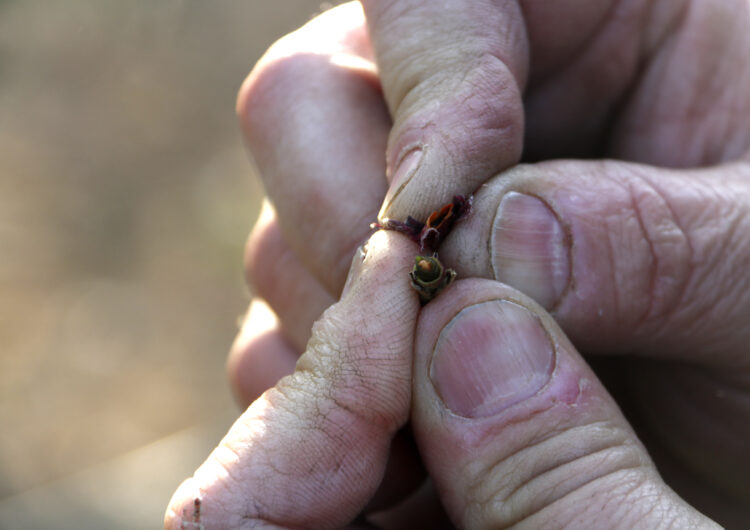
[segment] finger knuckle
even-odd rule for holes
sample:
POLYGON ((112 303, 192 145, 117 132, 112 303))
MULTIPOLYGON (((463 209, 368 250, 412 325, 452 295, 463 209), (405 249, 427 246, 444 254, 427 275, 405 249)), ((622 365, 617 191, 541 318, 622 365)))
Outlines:
MULTIPOLYGON (((630 178, 624 180, 630 197, 632 216, 646 250, 640 263, 640 276, 644 279, 645 291, 640 303, 635 329, 651 333, 679 310, 694 269, 693 248, 688 232, 682 226, 669 197, 659 186, 634 168, 630 178)), ((623 292, 622 299, 627 295, 623 292)))
MULTIPOLYGON (((634 488, 649 478, 648 460, 642 449, 622 426, 607 421, 581 426, 570 427, 542 437, 525 445, 523 449, 510 456, 504 456, 492 465, 489 473, 477 475, 474 481, 467 489, 467 495, 477 502, 469 506, 467 516, 471 519, 484 522, 483 527, 502 528, 525 523, 535 528, 548 517, 548 508, 554 505, 556 515, 566 514, 565 505, 578 506, 575 500, 579 496, 607 498, 616 494, 623 496, 628 489, 622 487, 626 483, 634 488)), ((581 515, 577 510, 571 516, 581 515)))
POLYGON ((253 69, 242 84, 237 96, 236 111, 249 138, 263 132, 264 117, 268 114, 269 109, 281 110, 289 98, 289 88, 296 85, 287 82, 294 77, 297 69, 295 58, 299 55, 288 51, 286 55, 275 53, 273 46, 253 69))
POLYGON ((462 134, 452 134, 451 137, 462 138, 467 130, 473 132, 468 137, 472 142, 481 141, 489 134, 487 141, 497 142, 499 135, 504 141, 512 143, 516 154, 520 156, 523 121, 523 109, 520 89, 515 78, 504 61, 492 53, 484 52, 468 59, 462 56, 444 58, 446 64, 420 76, 418 72, 404 74, 403 88, 395 100, 397 113, 410 118, 403 125, 404 129, 424 127, 425 123, 445 122, 447 127, 440 127, 447 134, 451 132, 451 125, 462 134), (438 108, 434 103, 436 95, 441 101, 438 108))
POLYGON ((324 68, 330 65, 330 56, 341 52, 352 39, 350 33, 363 24, 363 17, 360 6, 352 4, 331 9, 314 18, 299 29, 277 40, 263 55, 242 84, 237 97, 237 113, 250 133, 255 129, 262 129, 263 119, 258 117, 264 115, 268 107, 281 111, 284 104, 293 106, 295 92, 305 85, 299 81, 300 77, 324 68))

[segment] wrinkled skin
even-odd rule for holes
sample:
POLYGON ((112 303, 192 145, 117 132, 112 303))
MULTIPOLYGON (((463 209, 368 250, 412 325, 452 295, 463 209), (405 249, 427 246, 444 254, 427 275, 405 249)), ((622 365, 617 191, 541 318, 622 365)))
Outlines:
MULTIPOLYGON (((636 495, 614 496, 635 518, 621 524, 709 524, 664 486, 640 443, 645 445, 667 484, 687 502, 726 526, 742 526, 749 521, 750 423, 750 202, 750 3, 737 0, 575 2, 459 0, 449 2, 365 0, 335 8, 274 45, 251 73, 239 94, 238 109, 245 137, 274 207, 263 214, 247 244, 246 269, 256 293, 275 312, 256 302, 230 354, 229 376, 243 405, 271 389, 245 413, 206 464, 174 495, 166 525, 177 525, 195 495, 201 495, 217 523, 267 521, 280 526, 335 527, 408 494, 420 479, 419 462, 406 436, 395 434, 411 416, 419 453, 454 524, 468 526, 559 523, 597 527, 595 516, 577 520, 569 514, 598 504, 579 484, 540 507, 524 496, 508 514, 507 484, 490 486, 482 478, 507 467, 530 480, 514 455, 463 447, 455 432, 474 437, 474 426, 445 426, 431 415, 439 402, 419 379, 444 318, 496 291, 498 299, 512 298, 540 317, 577 381, 597 381, 575 351, 585 352, 636 430, 637 439, 599 382, 572 415, 547 408, 561 427, 548 446, 532 443, 542 424, 524 412, 503 413, 489 431, 476 428, 494 444, 537 450, 543 460, 573 443, 585 447, 567 468, 571 475, 593 473, 584 460, 602 448, 564 434, 605 424, 611 427, 605 447, 625 448, 605 476, 591 476, 604 505, 624 482, 618 471, 647 470, 634 479, 636 495), (464 278, 484 278, 487 283, 458 282, 421 312, 407 282, 416 247, 397 234, 379 235, 350 284, 355 284, 309 333, 314 321, 340 297, 355 250, 368 236, 373 218, 421 219, 457 194, 475 194, 473 214, 455 227, 440 249, 440 259, 464 278), (302 428, 326 435, 306 442, 321 458, 324 475, 299 473, 306 463, 292 449, 302 428), (452 458, 471 468, 467 453, 476 458, 477 475, 468 477, 442 463, 452 458), (271 501, 249 485, 259 480, 293 504, 271 501), (343 366, 357 367, 353 379, 339 386, 343 366), (560 330, 537 305, 505 285, 529 295, 555 318, 560 330), (331 421, 341 410, 354 411, 354 420, 331 421), (638 505, 646 497, 657 499, 655 509, 638 505), (321 476, 333 486, 320 489, 321 476), (466 498, 453 483, 471 491, 466 498)), ((424 505, 414 504, 379 520, 384 526, 419 513, 424 505)), ((565 395, 565 378, 554 372, 562 391, 552 383, 533 400, 565 395)))

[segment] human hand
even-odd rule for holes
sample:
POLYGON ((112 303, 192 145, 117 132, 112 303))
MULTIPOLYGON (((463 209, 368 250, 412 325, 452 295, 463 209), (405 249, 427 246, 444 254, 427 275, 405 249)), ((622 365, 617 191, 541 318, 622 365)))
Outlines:
MULTIPOLYGON (((503 527, 522 523, 534 528, 570 525, 578 527, 635 526, 713 527, 712 523, 677 497, 661 480, 647 454, 612 399, 551 318, 529 298, 498 282, 476 279, 459 281, 421 312, 415 332, 419 303, 408 285, 408 274, 416 246, 401 235, 380 231, 371 238, 365 254, 356 254, 341 300, 323 314, 294 373, 263 394, 241 416, 209 458, 175 493, 166 516, 166 528, 248 528, 260 526, 298 528, 339 528, 351 523, 370 504, 386 473, 393 436, 410 418, 420 454, 451 520, 460 527, 503 527)), ((379 519, 381 524, 405 527, 404 512, 379 519)), ((436 528, 435 513, 416 512, 421 524, 436 528)), ((402 478, 396 487, 413 487, 413 477, 402 478)))
MULTIPOLYGON (((743 351, 747 302, 741 289, 722 297, 726 285, 742 284, 748 250, 738 236, 747 217, 746 163, 682 172, 616 163, 551 162, 514 171, 494 181, 494 194, 480 190, 474 217, 459 227, 441 251, 443 260, 458 263, 459 272, 495 277, 529 292, 553 311, 576 342, 590 351, 633 351, 652 358, 684 359, 699 363, 696 368, 674 364, 636 363, 626 383, 644 385, 634 393, 649 416, 643 434, 657 426, 662 453, 667 455, 682 494, 700 500, 709 511, 727 514, 727 502, 714 492, 728 489, 743 504, 743 476, 748 466, 742 448, 747 437, 746 374, 743 351), (537 261, 519 270, 523 249, 499 253, 510 246, 501 235, 513 233, 495 213, 503 191, 532 191, 552 208, 563 226, 563 260, 537 255, 537 261), (480 247, 460 243, 468 230, 468 241, 477 241, 479 227, 493 247, 467 265, 469 253, 480 247), (684 295, 670 282, 686 273, 679 253, 698 236, 686 268, 690 281, 683 281, 684 295), (664 230, 666 211, 677 198, 683 199, 672 221, 680 230, 664 230), (563 269, 569 266, 567 282, 541 281, 548 272, 563 269), (726 433, 719 437, 704 427, 706 420, 718 421, 726 433), (722 351, 735 360, 728 366, 721 365, 722 351), (731 246, 737 250, 728 259, 721 250, 731 246), (691 313, 703 326, 688 325, 691 313), (682 439, 664 443, 664 435, 682 439), (716 489, 715 480, 729 482, 716 489)), ((328 38, 311 45, 312 27, 288 40, 286 52, 270 57, 250 81, 243 107, 250 115, 247 135, 280 215, 250 244, 251 267, 262 249, 275 248, 291 258, 275 272, 282 281, 259 284, 259 289, 280 315, 284 336, 303 343, 306 324, 334 298, 343 280, 347 257, 365 233, 385 191, 381 158, 390 123, 376 86, 366 32, 359 21, 338 32, 327 26, 328 38), (312 284, 283 273, 300 266, 298 255, 312 284), (320 123, 335 125, 329 138, 320 138, 320 123), (310 300, 305 309, 295 308, 291 300, 310 300), (282 241, 268 237, 283 231, 282 241)), ((723 30, 724 21, 708 18, 707 33, 695 28, 722 7, 707 2, 693 9, 663 47, 649 49, 652 67, 635 87, 627 68, 602 78, 614 47, 633 50, 615 37, 639 22, 618 12, 600 33, 590 54, 542 81, 527 85, 527 151, 533 158, 602 154, 659 165, 680 166, 707 165, 737 158, 744 152, 747 135, 742 119, 723 124, 729 99, 737 116, 747 116, 747 77, 740 75, 743 41, 719 38, 743 33, 723 30), (703 42, 726 48, 725 60, 707 88, 692 92, 681 76, 702 72, 717 61, 698 46, 703 42), (689 129, 678 111, 686 100, 707 117, 689 129), (627 85, 634 95, 618 114, 611 110, 627 85), (651 110, 674 113, 676 120, 648 120, 651 110), (614 140, 604 149, 591 139, 607 132, 614 140), (685 36, 705 34, 717 37, 696 43, 685 36), (639 124, 638 135, 627 128, 639 124)), ((488 141, 483 148, 451 139, 453 161, 442 174, 423 162, 386 213, 395 218, 430 210, 452 193, 464 191, 503 168, 487 169, 461 162, 475 156, 474 164, 484 164, 481 154, 498 142, 501 151, 513 152, 513 141, 461 114, 466 110, 437 87, 422 83, 426 96, 414 102, 442 102, 447 116, 461 116, 463 136, 477 134, 488 141), (398 210, 398 199, 416 208, 398 210)), ((542 7, 525 3, 529 38, 536 59, 545 58, 543 38, 558 44, 566 39, 545 30, 542 7)), ((275 381, 274 373, 265 380, 239 368, 234 374, 248 398, 275 381)), ((441 66, 430 60, 431 41, 418 33, 419 24, 412 25, 410 43, 423 43, 424 53, 407 55, 413 63, 441 66)), ((256 355, 258 342, 251 331, 235 350, 235 368, 256 355)), ((397 25, 375 22, 374 40, 389 33, 401 45, 397 25)), ((280 344, 265 350, 271 366, 283 346, 293 364, 295 347, 280 344)), ((471 104, 475 111, 513 111, 513 100, 504 105, 471 104)), ((405 111, 413 106, 392 104, 397 123, 420 113, 405 111)), ((668 26, 675 13, 655 9, 653 18, 668 26)), ((538 76, 557 63, 549 56, 536 70, 538 76)), ((434 114, 439 135, 453 129, 434 114)), ((655 23, 635 37, 659 36, 655 23)), ((588 34, 576 23, 571 40, 588 34)), ((381 60, 384 92, 391 92, 381 60)), ((424 142, 439 155, 441 142, 424 142)), ((519 207, 511 201, 503 205, 506 212, 519 207)), ((409 70, 397 61, 390 71, 409 70)), ((541 225, 554 232, 549 216, 541 225)), ((276 329, 265 337, 280 338, 276 329)), ((565 16, 581 15, 568 8, 565 16)))

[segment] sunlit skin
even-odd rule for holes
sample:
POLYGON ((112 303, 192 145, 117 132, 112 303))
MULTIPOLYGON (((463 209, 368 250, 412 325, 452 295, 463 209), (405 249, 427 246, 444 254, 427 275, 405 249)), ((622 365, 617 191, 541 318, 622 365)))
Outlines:
POLYGON ((465 527, 717 527, 708 517, 730 527, 747 527, 749 514, 750 364, 750 289, 746 289, 750 264, 750 5, 744 0, 577 1, 365 0, 333 9, 273 46, 248 77, 237 101, 243 132, 275 210, 256 227, 247 246, 246 267, 256 293, 275 311, 277 325, 261 333, 249 319, 231 351, 230 375, 244 406, 258 398, 194 475, 175 493, 166 516, 167 528, 189 521, 198 496, 205 526, 342 527, 364 512, 384 527, 409 527, 408 522, 465 527), (363 257, 357 250, 370 235, 371 219, 426 220, 458 195, 474 197, 472 211, 440 243, 440 260, 460 277, 422 308, 408 275, 422 273, 420 242, 390 230, 375 232, 363 257), (389 514, 370 514, 413 494, 426 471, 433 486, 389 514), (610 392, 579 353, 604 369, 610 392))

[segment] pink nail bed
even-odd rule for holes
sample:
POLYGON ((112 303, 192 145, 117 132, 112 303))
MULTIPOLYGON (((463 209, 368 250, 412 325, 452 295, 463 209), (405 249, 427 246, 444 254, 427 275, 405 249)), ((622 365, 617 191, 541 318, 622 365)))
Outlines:
POLYGON ((538 317, 519 304, 505 300, 494 300, 470 306, 459 312, 443 329, 437 341, 430 367, 430 376, 439 396, 447 407, 456 414, 469 418, 490 416, 498 413, 510 406, 534 395, 547 384, 553 371, 555 359, 555 347, 538 317))

